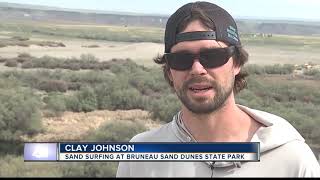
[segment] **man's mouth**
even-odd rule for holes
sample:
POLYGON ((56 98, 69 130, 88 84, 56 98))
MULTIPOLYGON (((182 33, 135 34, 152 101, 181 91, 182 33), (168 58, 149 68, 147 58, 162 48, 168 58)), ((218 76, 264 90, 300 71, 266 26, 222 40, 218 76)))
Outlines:
POLYGON ((190 90, 197 93, 198 92, 202 92, 207 91, 212 89, 213 87, 209 85, 192 85, 194 86, 190 86, 189 89, 190 90))

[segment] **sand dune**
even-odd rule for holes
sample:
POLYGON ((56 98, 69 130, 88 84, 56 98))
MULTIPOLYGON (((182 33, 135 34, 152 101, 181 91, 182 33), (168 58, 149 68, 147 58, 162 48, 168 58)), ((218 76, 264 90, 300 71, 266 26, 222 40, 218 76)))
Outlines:
MULTIPOLYGON (((91 54, 98 58, 101 61, 107 61, 113 58, 130 58, 136 61, 136 62, 147 66, 154 65, 152 60, 155 56, 164 52, 164 45, 162 44, 147 42, 138 43, 122 42, 99 41, 89 40, 72 39, 70 40, 57 40, 55 41, 64 43, 67 47, 43 47, 35 45, 32 45, 28 47, 12 46, 0 48, 0 56, 5 57, 15 57, 20 53, 27 52, 33 56, 40 57, 45 55, 64 58, 79 57, 83 54, 91 54), (97 45, 100 47, 94 48, 83 47, 91 45, 97 45)), ((303 64, 308 62, 312 62, 316 63, 320 62, 320 51, 304 51, 282 50, 276 47, 271 47, 269 46, 265 47, 245 46, 250 55, 249 63, 256 64, 287 64, 285 63, 294 64, 303 64)))

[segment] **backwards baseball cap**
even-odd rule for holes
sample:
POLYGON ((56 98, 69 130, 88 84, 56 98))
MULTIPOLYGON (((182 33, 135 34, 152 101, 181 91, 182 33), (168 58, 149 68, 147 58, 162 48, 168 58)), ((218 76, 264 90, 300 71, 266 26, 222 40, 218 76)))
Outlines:
POLYGON ((232 17, 227 11, 220 7, 214 4, 207 2, 195 2, 186 4, 178 9, 175 13, 170 16, 168 20, 166 25, 165 36, 165 53, 170 53, 170 49, 176 44, 183 41, 202 40, 213 40, 222 41, 236 46, 241 44, 236 24, 232 17), (193 8, 201 9, 210 20, 211 20, 215 27, 215 31, 202 31, 182 33, 177 34, 177 29, 182 21, 187 17, 191 16, 193 8))

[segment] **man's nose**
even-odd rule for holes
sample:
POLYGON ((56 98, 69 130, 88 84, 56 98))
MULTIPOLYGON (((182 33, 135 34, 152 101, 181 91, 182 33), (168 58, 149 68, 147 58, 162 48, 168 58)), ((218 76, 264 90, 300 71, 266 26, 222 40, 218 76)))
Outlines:
POLYGON ((196 59, 195 59, 191 68, 191 72, 190 70, 191 75, 203 75, 207 74, 207 71, 200 62, 198 58, 196 59))

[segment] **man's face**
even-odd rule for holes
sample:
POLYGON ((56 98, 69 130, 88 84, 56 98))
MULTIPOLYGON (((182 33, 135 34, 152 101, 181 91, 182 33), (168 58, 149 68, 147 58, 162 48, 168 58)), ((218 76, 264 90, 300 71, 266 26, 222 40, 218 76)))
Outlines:
MULTIPOLYGON (((226 101, 233 91, 235 75, 239 74, 240 68, 238 67, 234 67, 232 58, 225 64, 216 68, 205 68, 200 64, 199 59, 195 59, 192 67, 188 70, 181 71, 170 69, 169 77, 173 82, 174 88, 179 98, 185 107, 190 111, 197 114, 205 114, 213 112, 223 106, 226 101)), ((207 49, 227 47, 225 43, 212 40, 197 40, 195 41, 187 41, 181 42, 173 46, 171 50, 172 53, 177 52, 186 51, 191 53, 198 54, 201 49, 207 49)), ((204 31, 209 31, 198 19, 190 23, 183 32, 204 31)))

